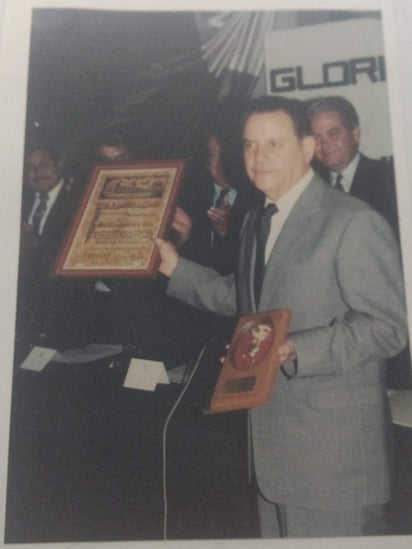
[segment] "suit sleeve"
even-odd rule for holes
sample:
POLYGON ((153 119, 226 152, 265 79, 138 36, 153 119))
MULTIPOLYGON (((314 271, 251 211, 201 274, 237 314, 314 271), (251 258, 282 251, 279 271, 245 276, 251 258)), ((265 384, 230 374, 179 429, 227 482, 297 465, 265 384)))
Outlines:
POLYGON ((335 257, 335 271, 342 298, 347 307, 346 312, 341 318, 336 318, 328 325, 290 334, 296 346, 299 367, 297 375, 301 377, 321 375, 339 375, 352 368, 359 367, 370 362, 383 360, 397 354, 405 346, 407 339, 407 325, 403 283, 399 249, 392 232, 387 223, 374 211, 362 211, 355 214, 343 232, 335 257))
POLYGON ((180 258, 176 268, 172 276, 169 281, 167 292, 170 296, 178 299, 198 308, 205 309, 226 316, 232 316, 236 314, 236 292, 234 275, 221 276, 213 269, 199 265, 184 258, 180 258))

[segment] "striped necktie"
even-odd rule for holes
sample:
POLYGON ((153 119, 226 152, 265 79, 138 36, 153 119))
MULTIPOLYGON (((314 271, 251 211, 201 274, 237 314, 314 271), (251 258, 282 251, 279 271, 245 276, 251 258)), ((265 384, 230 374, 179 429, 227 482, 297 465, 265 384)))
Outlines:
POLYGON ((39 192, 39 198, 40 200, 34 212, 32 220, 32 227, 34 236, 39 236, 40 232, 40 228, 42 219, 46 211, 47 207, 47 203, 49 196, 47 192, 39 192))

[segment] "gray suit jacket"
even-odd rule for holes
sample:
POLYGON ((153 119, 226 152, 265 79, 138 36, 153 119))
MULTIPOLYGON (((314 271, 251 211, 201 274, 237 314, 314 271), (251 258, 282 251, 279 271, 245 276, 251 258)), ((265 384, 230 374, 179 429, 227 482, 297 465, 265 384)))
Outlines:
POLYGON ((250 213, 243 226, 238 273, 221 278, 213 271, 181 259, 169 283, 168 292, 192 304, 230 314, 237 312, 242 315, 278 308, 289 308, 292 312, 290 335, 297 347, 298 375, 290 380, 280 375, 271 400, 267 405, 252 410, 252 433, 256 474, 261 493, 270 500, 281 503, 314 508, 334 506, 360 507, 387 501, 389 497, 387 434, 389 415, 384 384, 384 360, 400 351, 406 343, 407 328, 403 286, 398 246, 388 225, 381 216, 364 203, 331 188, 315 176, 293 208, 274 247, 266 268, 260 303, 255 305, 253 293, 253 279, 255 244, 254 229, 256 210, 250 213))

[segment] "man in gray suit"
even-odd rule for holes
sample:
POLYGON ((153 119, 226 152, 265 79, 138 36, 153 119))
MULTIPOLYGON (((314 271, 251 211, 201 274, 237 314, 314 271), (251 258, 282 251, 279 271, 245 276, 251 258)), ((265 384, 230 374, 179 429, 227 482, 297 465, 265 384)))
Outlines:
POLYGON ((161 272, 169 277, 168 293, 193 305, 208 308, 223 314, 246 314, 288 307, 292 312, 289 337, 279 350, 282 367, 270 403, 251 410, 254 463, 259 492, 259 515, 262 537, 286 536, 295 537, 346 536, 384 533, 385 505, 390 495, 388 452, 387 446, 390 417, 384 382, 384 360, 399 352, 407 341, 407 326, 399 252, 393 233, 384 219, 364 202, 335 190, 315 175, 310 166, 315 146, 303 104, 299 101, 280 97, 264 97, 252 101, 244 120, 243 131, 244 160, 249 178, 263 194, 265 204, 275 203, 277 212, 273 215, 265 252, 266 264, 259 299, 254 286, 257 240, 256 231, 261 215, 260 208, 253 209, 244 220, 237 274, 221 277, 214 271, 179 257, 172 244, 157 240, 162 259, 161 272))

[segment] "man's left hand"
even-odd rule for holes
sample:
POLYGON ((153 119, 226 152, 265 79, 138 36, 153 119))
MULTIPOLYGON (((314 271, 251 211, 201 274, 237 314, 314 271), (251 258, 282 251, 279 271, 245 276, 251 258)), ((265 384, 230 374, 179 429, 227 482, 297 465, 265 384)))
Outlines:
POLYGON ((218 208, 212 207, 208 209, 207 214, 212 223, 213 230, 220 236, 222 237, 226 236, 228 225, 229 215, 231 207, 229 206, 225 206, 218 208))
POLYGON ((297 359, 297 356, 295 346, 291 339, 287 339, 284 343, 280 345, 278 349, 278 353, 281 366, 287 363, 297 359))

